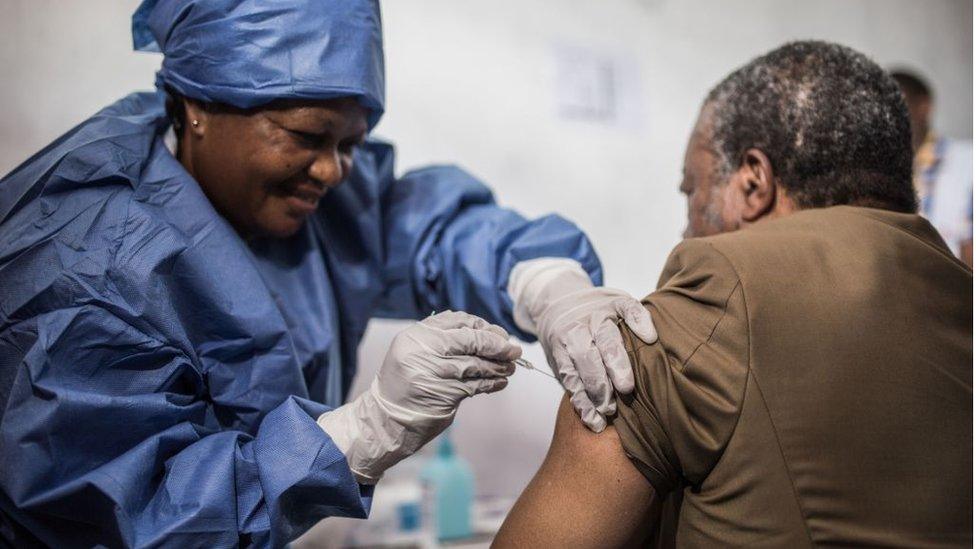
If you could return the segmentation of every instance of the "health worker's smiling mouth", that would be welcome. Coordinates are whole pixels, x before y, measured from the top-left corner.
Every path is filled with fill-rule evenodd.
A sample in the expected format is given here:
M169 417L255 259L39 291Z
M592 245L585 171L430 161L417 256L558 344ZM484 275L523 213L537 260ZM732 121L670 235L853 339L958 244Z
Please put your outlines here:
M317 208L320 200L328 191L327 187L316 185L312 183L302 183L286 191L285 200L295 215L307 216L314 212Z

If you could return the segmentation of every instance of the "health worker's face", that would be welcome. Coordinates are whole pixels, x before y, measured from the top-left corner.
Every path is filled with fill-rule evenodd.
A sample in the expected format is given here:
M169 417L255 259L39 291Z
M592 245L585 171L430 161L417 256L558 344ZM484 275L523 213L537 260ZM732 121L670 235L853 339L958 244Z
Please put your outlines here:
M367 130L367 112L353 98L321 101L284 101L256 109L242 110L219 106L206 106L186 100L186 123L180 146L180 160L197 181L215 208L245 238L267 236L283 238L296 233L309 215L317 209L320 199L342 182L352 170L354 148L364 140Z

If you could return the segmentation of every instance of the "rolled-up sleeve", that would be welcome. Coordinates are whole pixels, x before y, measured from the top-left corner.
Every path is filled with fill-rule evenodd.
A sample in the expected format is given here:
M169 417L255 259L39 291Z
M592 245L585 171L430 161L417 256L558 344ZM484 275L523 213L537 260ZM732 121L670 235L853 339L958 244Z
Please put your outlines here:
M626 453L659 493L665 493L686 485L697 485L703 481L721 456L738 420L749 367L749 329L743 289L731 263L707 241L689 240L678 246L669 258L656 291L644 299L643 303L650 312L659 335L659 341L648 346L621 324L626 349L635 373L635 392L618 398L618 414L614 422Z

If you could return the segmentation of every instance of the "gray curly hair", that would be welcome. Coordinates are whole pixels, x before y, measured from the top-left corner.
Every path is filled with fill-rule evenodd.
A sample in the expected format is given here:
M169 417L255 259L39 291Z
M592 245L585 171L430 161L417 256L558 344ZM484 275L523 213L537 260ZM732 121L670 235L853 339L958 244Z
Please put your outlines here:
M719 177L724 181L738 167L746 150L754 147L765 153L789 195L803 208L853 204L913 213L917 211L918 202L912 183L912 147L908 112L898 85L884 70L866 56L848 47L820 41L800 41L789 43L753 60L729 75L710 91L705 101L712 109L711 125L713 145L719 157Z

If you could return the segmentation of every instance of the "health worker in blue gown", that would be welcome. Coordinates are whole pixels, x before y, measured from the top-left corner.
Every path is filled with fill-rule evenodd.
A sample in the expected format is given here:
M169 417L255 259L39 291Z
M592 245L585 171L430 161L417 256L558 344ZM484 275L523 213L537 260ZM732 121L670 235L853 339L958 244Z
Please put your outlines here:
M600 431L614 411L613 391L632 391L633 377L615 324L622 320L650 342L656 337L648 313L626 293L601 287L601 267L589 241L577 227L555 214L531 221L496 205L488 188L456 166L430 167L395 176L393 147L367 137L384 110L384 67L379 6L370 0L145 0L132 18L135 47L164 54L156 91L131 94L99 112L50 144L0 181L0 540L12 546L282 546L326 516L367 517L374 485L385 470L448 427L464 398L503 389L521 349L507 338L538 339L585 424ZM371 317L424 319L396 337L368 392L342 404L356 370L356 348Z

